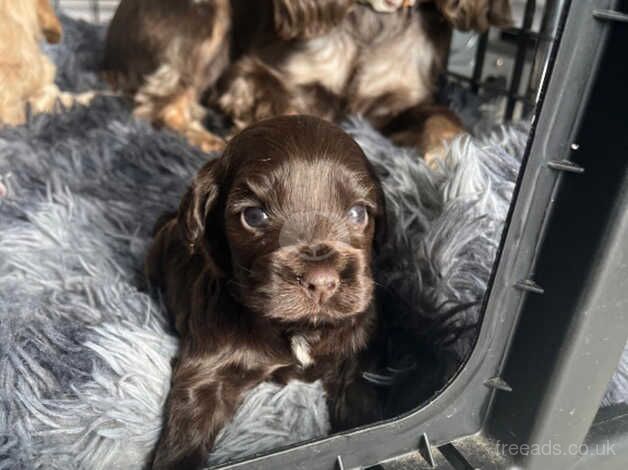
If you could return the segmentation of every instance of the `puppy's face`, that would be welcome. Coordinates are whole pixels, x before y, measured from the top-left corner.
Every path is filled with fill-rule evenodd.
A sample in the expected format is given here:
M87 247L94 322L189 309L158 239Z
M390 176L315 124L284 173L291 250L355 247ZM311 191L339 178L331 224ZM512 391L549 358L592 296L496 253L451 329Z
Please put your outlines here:
M375 229L381 228L382 200L381 190L371 168L361 150L349 136L336 127L315 118L298 116L271 119L251 127L232 140L221 159L214 164L211 177L216 181L213 207L206 212L204 242L211 260L221 267L232 295L253 312L287 322L324 322L351 316L364 311L371 302L373 290L370 264ZM216 229L224 235L222 243L218 235Z

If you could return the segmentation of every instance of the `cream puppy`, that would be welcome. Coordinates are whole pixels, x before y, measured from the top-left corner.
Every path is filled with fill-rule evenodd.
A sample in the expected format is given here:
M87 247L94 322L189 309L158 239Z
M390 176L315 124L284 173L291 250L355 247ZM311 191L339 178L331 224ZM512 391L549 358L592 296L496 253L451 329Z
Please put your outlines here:
M40 49L40 42L44 39L51 43L59 43L62 33L62 27L53 9L47 0L0 0L0 125L17 125L25 122L27 106L33 113L52 112L57 102L61 102L65 107L77 103L86 104L92 99L93 93L75 95L60 91L54 83L56 70L54 64Z

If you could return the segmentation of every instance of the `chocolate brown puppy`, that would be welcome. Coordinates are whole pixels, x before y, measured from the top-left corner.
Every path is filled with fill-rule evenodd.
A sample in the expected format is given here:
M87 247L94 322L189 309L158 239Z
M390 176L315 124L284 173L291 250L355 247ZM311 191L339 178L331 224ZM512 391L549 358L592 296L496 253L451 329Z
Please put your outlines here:
M181 341L179 356L173 374L164 427L154 458L154 468L198 468L203 464L218 432L234 413L245 393L264 380L283 384L292 379L311 381L321 379L326 390L333 429L340 430L379 418L374 392L359 378L362 356L377 326L371 269L374 239L383 229L384 200L378 180L359 146L343 130L318 118L302 116L286 116L265 120L245 130L231 140L221 157L205 164L184 196L177 213L161 224L147 258L146 271L152 285L160 288Z
M312 114L334 122L349 114L361 114L380 130L395 129L391 136L397 143L416 146L429 158L438 156L442 142L463 130L460 120L444 108L435 105L437 78L445 69L452 28L485 30L491 25L503 26L510 22L510 0L204 0L122 0L109 29L105 57L105 68L115 84L135 95L136 114L181 132L192 142L207 150L221 149L221 139L203 129L201 122L204 111L198 101L209 90L207 104L224 112L241 129L259 120L286 114Z

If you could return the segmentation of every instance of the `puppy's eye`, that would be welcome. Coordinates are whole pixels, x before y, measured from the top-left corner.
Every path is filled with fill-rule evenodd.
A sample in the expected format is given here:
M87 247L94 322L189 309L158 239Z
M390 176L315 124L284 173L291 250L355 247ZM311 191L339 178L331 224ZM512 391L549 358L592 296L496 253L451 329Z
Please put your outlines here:
M251 229L258 229L264 227L269 222L269 217L263 209L259 207L249 207L244 209L241 213L241 219L242 223L246 228Z
M362 227L367 225L368 221L368 212L365 206L361 204L356 204L350 208L347 214L348 218L351 223Z

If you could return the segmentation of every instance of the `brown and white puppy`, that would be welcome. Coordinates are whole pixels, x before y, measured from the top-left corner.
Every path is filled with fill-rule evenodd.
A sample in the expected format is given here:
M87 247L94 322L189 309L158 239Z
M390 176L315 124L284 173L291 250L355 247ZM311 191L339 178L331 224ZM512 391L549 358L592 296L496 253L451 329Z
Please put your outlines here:
M359 146L341 129L316 117L284 116L259 122L232 138L221 157L209 162L200 170L183 199L176 215L161 224L147 258L146 269L150 284L160 288L181 340L178 360L174 368L164 427L154 458L154 468L197 468L203 464L218 432L233 415L244 393L263 381L322 380L327 393L333 429L340 430L380 418L374 390L359 378L365 350L376 328L371 261L375 234L383 229L384 198L378 180Z
M44 38L51 43L59 43L62 33L62 27L48 0L0 0L0 125L18 125L26 120L26 110L29 105L33 113L51 112L58 100L65 106L70 106L76 102L87 104L92 97L91 93L77 95L61 92L54 83L56 70L54 65L40 49L40 43Z
M444 71L452 28L484 30L491 25L504 25L510 22L509 0L305 0L260 0L253 2L242 0L123 0L112 22L108 35L105 66L113 82L135 94L136 114L180 131L207 150L221 148L220 139L202 129L203 111L198 102L204 92L211 89L209 105L219 107L241 128L259 120L278 115L308 113L333 121L349 113L362 114L382 131L393 125L392 137L402 133L400 143L415 145L429 155L432 144L461 131L461 122L450 112L434 105L437 76Z

